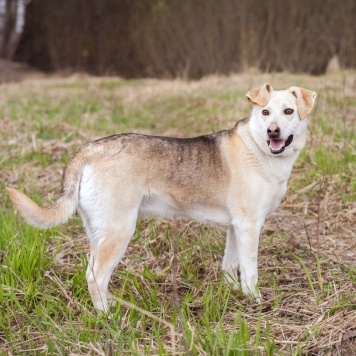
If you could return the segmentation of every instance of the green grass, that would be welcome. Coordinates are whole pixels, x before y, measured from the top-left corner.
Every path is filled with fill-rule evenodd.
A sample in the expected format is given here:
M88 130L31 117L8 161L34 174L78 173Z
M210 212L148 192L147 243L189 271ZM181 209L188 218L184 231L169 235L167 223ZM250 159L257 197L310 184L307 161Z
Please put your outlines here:
M327 77L296 76L285 73L272 75L244 74L237 76L208 78L198 82L143 80L128 81L111 78L91 78L47 79L0 86L0 197L0 355L14 354L108 354L161 355L184 354L187 347L192 355L296 355L337 353L352 354L356 352L355 340L346 333L354 329L356 314L356 270L354 206L356 200L355 115L353 84L356 73L349 72ZM120 265L112 276L110 287L115 296L127 302L113 307L110 317L96 312L92 305L85 280L88 246L80 219L76 216L65 226L45 232L28 226L15 212L5 190L6 186L19 187L38 202L50 203L58 194L62 168L78 147L86 142L111 133L131 131L165 135L192 136L232 127L235 121L248 115L250 108L244 96L251 84L258 85L268 80L277 88L285 88L296 84L319 92L318 105L310 120L308 142L296 164L283 204L266 223L261 235L259 259L260 287L264 301L259 306L225 284L221 270L221 262L224 249L224 232L191 222L178 223L176 237L169 222L161 220L138 221L136 232ZM172 257L175 238L178 242L178 261L177 282L172 281ZM177 302L182 316L183 331L180 329ZM178 287L179 301L174 298L174 282Z

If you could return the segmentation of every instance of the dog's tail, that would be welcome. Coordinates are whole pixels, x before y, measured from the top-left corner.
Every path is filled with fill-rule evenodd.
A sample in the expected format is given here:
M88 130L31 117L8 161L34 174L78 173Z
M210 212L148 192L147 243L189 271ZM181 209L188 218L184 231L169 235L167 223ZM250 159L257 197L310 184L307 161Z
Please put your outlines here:
M23 193L13 188L7 188L10 198L15 206L20 212L29 224L40 228L47 229L65 223L76 211L78 204L80 180L85 165L85 161L82 156L77 154L69 161L64 170L62 179L60 196L52 205L43 207L38 205Z

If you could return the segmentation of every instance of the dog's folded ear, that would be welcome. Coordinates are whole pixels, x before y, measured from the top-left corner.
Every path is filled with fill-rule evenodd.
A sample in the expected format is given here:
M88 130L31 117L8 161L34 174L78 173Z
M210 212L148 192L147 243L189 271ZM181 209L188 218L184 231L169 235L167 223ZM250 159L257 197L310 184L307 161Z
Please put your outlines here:
M258 88L255 88L249 91L246 95L246 98L247 96L249 102L259 105L263 107L267 105L269 101L270 96L270 92L274 91L272 87L269 83L265 83L265 84Z
M296 97L297 101L297 108L300 119L305 119L311 111L313 108L317 94L316 92L297 87L290 87L288 90Z

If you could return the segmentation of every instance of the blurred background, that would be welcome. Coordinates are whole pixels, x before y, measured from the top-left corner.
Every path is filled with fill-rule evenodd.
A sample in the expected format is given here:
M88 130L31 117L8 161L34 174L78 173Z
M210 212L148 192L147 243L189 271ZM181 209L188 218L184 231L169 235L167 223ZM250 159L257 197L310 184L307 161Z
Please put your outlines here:
M41 71L50 72L56 71L85 72L96 75L118 75L126 78L143 77L182 77L196 79L212 73L227 74L254 68L264 72L275 71L301 72L315 74L321 74L328 70L356 67L356 0L148 0L0 0L0 55L5 60L25 63Z

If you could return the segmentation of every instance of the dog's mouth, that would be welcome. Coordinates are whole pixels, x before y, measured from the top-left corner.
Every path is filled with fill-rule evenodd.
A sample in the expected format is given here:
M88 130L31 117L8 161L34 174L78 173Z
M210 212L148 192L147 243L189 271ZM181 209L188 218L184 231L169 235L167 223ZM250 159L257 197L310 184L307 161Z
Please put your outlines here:
M292 143L293 139L293 135L291 135L285 140L279 140L275 139L267 140L267 143L269 147L272 154L278 154L283 152L287 146L288 146Z

